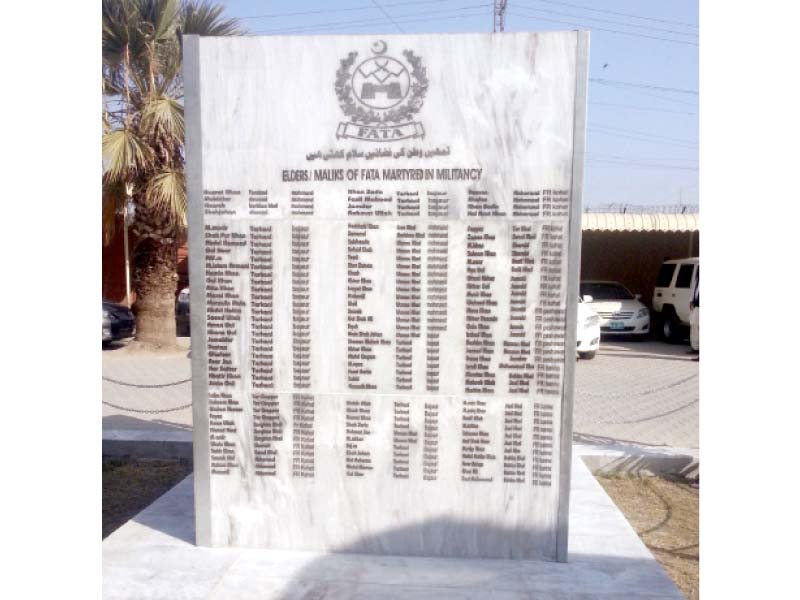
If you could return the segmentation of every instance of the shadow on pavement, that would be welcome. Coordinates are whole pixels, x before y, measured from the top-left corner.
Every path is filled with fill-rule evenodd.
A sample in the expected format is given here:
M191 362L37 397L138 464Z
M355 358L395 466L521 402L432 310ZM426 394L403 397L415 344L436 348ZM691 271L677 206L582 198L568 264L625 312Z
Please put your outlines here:
M282 600L297 600L313 598L343 598L365 600L380 598L446 598L471 599L500 597L511 600L535 597L592 597L596 594L617 598L654 597L674 600L681 597L671 580L653 559L609 555L587 552L570 552L568 564L539 560L509 560L505 558L470 560L457 558L480 549L487 553L501 553L511 539L537 554L533 540L543 532L531 528L520 530L444 517L440 517L362 537L331 552L304 561L301 552L288 561L294 563L290 568L277 567L275 553L241 551L226 576L232 586L226 590L242 598L278 598ZM155 503L134 517L135 522L189 544L195 544L192 477L180 483ZM456 556L441 558L395 554L410 545Z
M112 341L107 344L102 346L102 351L105 353L112 353L116 351L124 349L133 338L124 338L126 339Z
M192 431L191 425L184 424L160 419L149 420L123 415L110 415L103 417L102 422L103 430L126 430L124 431L139 430L174 431Z
M573 443L596 447L620 453L622 455L587 454L580 457L594 474L603 474L645 476L660 474L672 475L690 479L699 479L699 462L695 456L676 452L666 445L654 445L598 435L575 432L573 436Z
M678 361L689 362L693 361L693 356L689 355L685 357L654 354L642 353L613 353L603 352L603 349L601 345L600 355L613 356L616 358L644 358L656 360Z
M650 358L668 360L690 360L696 354L691 351L687 344L670 344L656 340L634 341L619 339L608 339L604 336L601 341L599 354L607 356L639 358Z
M158 419L150 421L124 415L111 415L103 418L102 455L107 456L171 460L193 458L193 439L191 426Z

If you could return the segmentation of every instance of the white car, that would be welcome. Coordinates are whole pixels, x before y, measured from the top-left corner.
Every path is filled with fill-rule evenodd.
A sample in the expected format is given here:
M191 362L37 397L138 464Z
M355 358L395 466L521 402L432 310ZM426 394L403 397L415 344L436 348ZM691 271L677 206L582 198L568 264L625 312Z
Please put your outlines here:
M190 336L190 287L184 287L177 296L175 311L176 317L176 331L178 336Z
M602 281L585 281L580 283L580 294L584 302L590 303L600 319L600 329L602 333L630 335L639 340L643 339L649 335L650 329L650 316L649 309L639 300L640 296L632 294L627 288L618 282Z
M579 357L583 359L591 359L595 357L600 345L600 318L589 304L585 303L579 296L578 300L577 323L577 352Z

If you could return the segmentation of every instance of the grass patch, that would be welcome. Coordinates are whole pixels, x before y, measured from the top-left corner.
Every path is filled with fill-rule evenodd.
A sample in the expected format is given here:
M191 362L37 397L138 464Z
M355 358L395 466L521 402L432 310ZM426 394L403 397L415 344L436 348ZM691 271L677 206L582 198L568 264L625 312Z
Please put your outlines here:
M103 487L102 506L102 537L105 538L192 472L192 463L188 460L158 460L119 458L112 458L104 456L102 466L102 483Z
M614 477L598 476L597 479L677 586L689 600L697 600L699 596L699 486L680 479L664 477Z

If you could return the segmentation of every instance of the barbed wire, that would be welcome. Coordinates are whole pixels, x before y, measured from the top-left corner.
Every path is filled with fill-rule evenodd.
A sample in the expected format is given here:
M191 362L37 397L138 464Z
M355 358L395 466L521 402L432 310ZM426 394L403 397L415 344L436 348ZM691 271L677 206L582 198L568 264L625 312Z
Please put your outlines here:
M642 205L621 203L612 203L605 205L585 206L583 211L584 213L621 214L695 214L699 213L699 205L695 204L646 205Z

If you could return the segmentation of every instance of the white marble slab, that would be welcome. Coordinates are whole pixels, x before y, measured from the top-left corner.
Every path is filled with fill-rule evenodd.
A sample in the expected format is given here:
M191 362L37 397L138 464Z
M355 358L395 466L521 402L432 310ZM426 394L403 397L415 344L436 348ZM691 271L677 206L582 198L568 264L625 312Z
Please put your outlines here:
M192 478L189 477L103 541L103 596L106 600L205 599L267 600L334 599L484 599L488 598L549 600L576 599L676 600L683 597L579 458L574 459L572 471L570 554L568 563L540 561L433 558L320 553L316 552L202 547L194 545Z
M189 192L194 423L198 543L206 545L453 557L552 559L565 554L571 403L575 288L577 284L580 195L574 172L581 161L586 41L577 31L553 33L373 36L186 38L187 175ZM382 121L395 94L408 112L399 121ZM342 100L342 92L360 110L374 109L370 118L359 121Z

